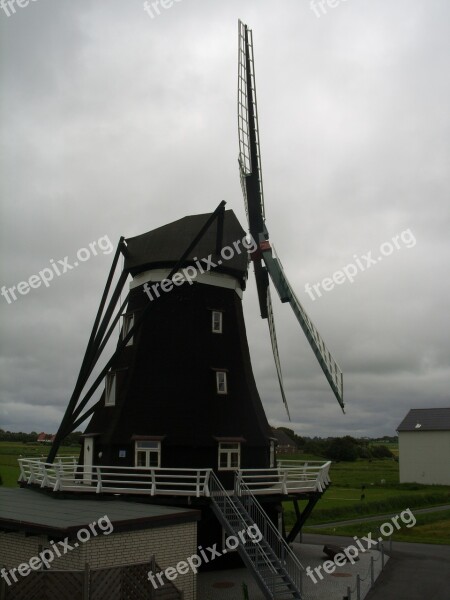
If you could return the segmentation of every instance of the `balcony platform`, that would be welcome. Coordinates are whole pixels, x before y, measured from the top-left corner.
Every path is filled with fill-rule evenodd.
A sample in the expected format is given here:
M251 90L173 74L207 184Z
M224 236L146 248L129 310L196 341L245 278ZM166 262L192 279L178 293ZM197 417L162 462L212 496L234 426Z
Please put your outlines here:
M52 463L48 463L41 459L31 458L19 458L20 472L19 484L23 487L37 487L55 492L90 494L137 495L151 497L183 497L208 499L211 495L209 484L210 475L213 470L209 468L193 469L154 468L104 466L95 466L88 467L78 464L76 457L59 457ZM279 461L278 467L262 469L236 469L234 488L228 492L238 496L246 495L248 489L255 496L278 496L285 499L289 497L308 496L312 494L323 493L330 483L329 472L331 462L305 461Z

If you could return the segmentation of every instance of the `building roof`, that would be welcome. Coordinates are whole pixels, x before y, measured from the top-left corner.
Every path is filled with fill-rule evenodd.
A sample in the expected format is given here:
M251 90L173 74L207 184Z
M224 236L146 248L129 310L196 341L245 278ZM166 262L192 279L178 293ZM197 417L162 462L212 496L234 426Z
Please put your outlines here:
M113 523L114 531L124 531L136 529L144 529L166 525L196 521L200 520L200 512L196 510L150 504L128 502L121 500L88 500L83 498L73 499L54 498L48 494L25 488L0 488L0 529L10 531L22 531L27 533L44 534L58 536L69 536L105 516Z
M272 431L273 435L276 439L278 443L278 445L283 446L290 446L297 447L296 443L285 431L278 429L273 428Z
M126 239L127 247L127 256L125 260L125 269L130 271L133 276L140 272L149 269L174 267L211 215L210 213L188 216L141 235ZM234 251L229 253L231 257L221 261L221 266L217 266L214 270L224 272L242 278L246 276L248 265L248 251L239 244L237 252L234 242L242 241L246 234L232 210L228 210L224 212L223 225L223 237L219 242L221 250L228 246ZM217 256L216 252L218 225L217 219L209 228L187 258L184 264L195 265L196 261L208 258L211 254L213 262Z
M432 409L411 409L409 412L400 424L397 429L398 432L407 431L450 431L450 408L434 408Z

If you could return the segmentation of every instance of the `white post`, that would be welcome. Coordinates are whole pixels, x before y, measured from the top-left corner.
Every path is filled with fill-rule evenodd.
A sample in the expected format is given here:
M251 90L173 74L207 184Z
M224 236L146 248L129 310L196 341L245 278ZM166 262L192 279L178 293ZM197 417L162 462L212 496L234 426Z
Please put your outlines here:
M96 466L97 478L97 482L96 493L101 493L102 491L102 483L101 468L100 466Z

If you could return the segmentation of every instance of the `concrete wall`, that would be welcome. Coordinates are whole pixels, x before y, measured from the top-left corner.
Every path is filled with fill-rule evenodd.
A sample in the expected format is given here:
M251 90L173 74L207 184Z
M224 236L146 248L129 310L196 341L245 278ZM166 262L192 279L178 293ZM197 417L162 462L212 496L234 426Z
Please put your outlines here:
M410 432L399 432L399 455L400 483L414 482L424 484L431 484L450 485L450 431L414 431Z
M113 532L106 536L101 534L86 541L64 555L54 560L51 568L60 569L83 569L87 561L92 569L140 563L150 561L151 556L155 555L156 561L161 568L176 567L177 563L196 553L197 547L197 523L188 523L165 527L161 527L128 532ZM24 533L0 533L0 566L5 566L8 570L22 563L28 563L32 557L38 554L40 544L44 548L51 548L48 538L44 536L34 536L26 537ZM196 577L190 572L185 575L179 575L173 583L185 593L185 600L196 600ZM75 545L73 540L70 544Z

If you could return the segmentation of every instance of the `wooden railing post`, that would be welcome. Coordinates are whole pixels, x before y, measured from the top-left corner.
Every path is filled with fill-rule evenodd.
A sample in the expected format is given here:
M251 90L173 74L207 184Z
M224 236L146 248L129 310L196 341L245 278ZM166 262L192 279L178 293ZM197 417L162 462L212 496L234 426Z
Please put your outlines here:
M211 494L210 493L209 482L211 470L209 468L206 472L205 476L204 487L204 493L206 497L210 497Z
M101 467L96 465L97 481L96 493L101 493L103 489L103 485L101 471Z
M152 483L151 488L151 496L154 496L156 493L156 474L154 469L152 469L151 472L151 479Z

